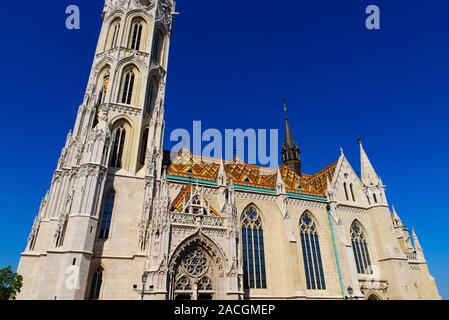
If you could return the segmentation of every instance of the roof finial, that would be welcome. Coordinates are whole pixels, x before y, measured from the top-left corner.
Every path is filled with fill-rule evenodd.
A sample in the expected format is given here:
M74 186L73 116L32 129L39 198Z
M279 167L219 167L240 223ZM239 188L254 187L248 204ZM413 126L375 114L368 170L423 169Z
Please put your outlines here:
M362 137L359 135L358 138L357 143L360 145L364 144L363 143Z
M283 98L283 103L284 113L287 114L287 102L286 98Z

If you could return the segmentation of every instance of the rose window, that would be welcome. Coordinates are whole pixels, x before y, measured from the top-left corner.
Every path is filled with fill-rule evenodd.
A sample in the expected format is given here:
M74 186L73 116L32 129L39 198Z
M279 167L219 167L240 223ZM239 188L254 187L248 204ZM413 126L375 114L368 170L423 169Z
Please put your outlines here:
M205 253L202 249L198 248L193 248L185 255L182 261L182 264L185 270L188 275L194 277L198 277L206 273L209 265L209 263Z

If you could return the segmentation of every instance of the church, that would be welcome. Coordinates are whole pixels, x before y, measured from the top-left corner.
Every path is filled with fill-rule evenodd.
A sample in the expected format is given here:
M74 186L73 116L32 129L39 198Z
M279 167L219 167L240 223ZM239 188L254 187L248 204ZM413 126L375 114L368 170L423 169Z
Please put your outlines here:
M201 157L183 149L172 156L163 147L166 80L170 42L176 10L174 0L105 0L102 26L85 95L78 111L74 128L68 135L47 193L43 199L20 260L18 271L24 279L19 299L62 300L195 300L329 299L336 300L440 299L434 278L430 275L423 249L415 231L407 228L394 208L390 209L385 187L360 141L360 177L342 152L316 173L303 173L300 149L293 136L289 119L285 116L285 139L282 148L282 165L274 169L245 163L236 157L227 161Z

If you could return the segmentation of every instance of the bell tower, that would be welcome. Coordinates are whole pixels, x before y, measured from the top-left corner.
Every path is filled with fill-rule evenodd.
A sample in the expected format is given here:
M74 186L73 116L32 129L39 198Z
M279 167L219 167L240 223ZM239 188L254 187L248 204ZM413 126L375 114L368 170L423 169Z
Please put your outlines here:
M50 188L43 200L38 215L32 228L27 246L21 257L19 271L24 277L24 286L20 298L31 299L77 299L96 298L102 293L89 290L89 283L101 279L98 275L92 276L93 261L100 258L111 227L111 221L104 218L108 207L120 206L111 195L115 190L115 183L122 184L126 181L133 181L128 187L142 190L135 212L139 217L132 222L146 231L150 217L153 195L159 190L162 173L162 146L164 127L164 104L169 48L175 12L175 0L106 0L102 14L102 26L85 95L78 111L74 128L68 135L54 174ZM145 236L135 243L135 252L145 251ZM100 259L98 269L102 269Z

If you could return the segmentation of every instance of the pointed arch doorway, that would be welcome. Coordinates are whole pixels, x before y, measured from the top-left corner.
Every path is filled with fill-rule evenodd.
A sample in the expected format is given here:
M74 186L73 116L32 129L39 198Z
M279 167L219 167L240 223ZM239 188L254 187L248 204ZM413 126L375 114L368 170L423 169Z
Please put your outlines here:
M213 300L216 296L216 283L215 279L216 275L215 265L214 261L207 251L200 246L194 245L185 251L182 255L175 268L176 271L172 280L173 296L173 300Z

